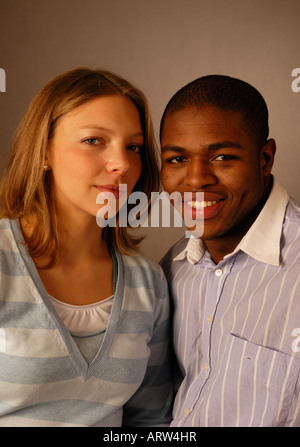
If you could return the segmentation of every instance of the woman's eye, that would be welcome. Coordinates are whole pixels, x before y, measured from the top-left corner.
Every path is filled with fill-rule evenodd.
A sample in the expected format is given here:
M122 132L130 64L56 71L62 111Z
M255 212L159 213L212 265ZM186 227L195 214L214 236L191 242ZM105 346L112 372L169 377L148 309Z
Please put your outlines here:
M89 139L85 139L84 142L85 143L91 145L96 145L100 143L100 140L97 138L87 138Z
M129 150L136 153L141 153L141 152L143 148L143 146L137 145L129 145L128 147L128 151Z

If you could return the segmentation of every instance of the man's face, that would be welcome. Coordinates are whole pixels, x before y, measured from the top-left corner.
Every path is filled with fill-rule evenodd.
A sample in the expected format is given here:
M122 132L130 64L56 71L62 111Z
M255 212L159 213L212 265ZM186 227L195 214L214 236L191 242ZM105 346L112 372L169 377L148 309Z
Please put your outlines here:
M239 112L224 111L214 107L206 107L201 109L187 108L166 116L162 132L161 144L162 150L162 163L161 178L164 189L170 194L176 191L180 192L182 199L182 212L204 220L204 231L201 239L208 240L231 237L235 235L240 239L247 230L259 212L267 193L267 179L271 171L275 148L274 140L269 140L262 148L258 148L255 137L245 126ZM204 203L184 203L184 192L204 192Z

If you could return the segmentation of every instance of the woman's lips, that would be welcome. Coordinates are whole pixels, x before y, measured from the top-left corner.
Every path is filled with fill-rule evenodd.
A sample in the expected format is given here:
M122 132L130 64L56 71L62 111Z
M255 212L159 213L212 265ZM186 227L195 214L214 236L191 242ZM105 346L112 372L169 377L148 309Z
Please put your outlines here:
M100 193L110 193L114 195L115 199L118 199L124 194L125 190L123 187L123 185L116 185L113 184L109 185L95 185L95 187L99 192Z

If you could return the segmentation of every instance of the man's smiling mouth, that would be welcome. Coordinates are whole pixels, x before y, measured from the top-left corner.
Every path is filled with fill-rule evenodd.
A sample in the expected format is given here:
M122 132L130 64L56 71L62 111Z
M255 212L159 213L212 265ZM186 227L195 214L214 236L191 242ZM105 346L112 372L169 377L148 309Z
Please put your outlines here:
M191 197L193 198L187 198L187 200L184 200L184 207L183 209L184 215L187 219L200 220L205 219L209 219L215 217L219 213L223 206L226 198L215 198L214 201L212 196L209 200L201 200Z
M200 201L202 202L196 201L188 201L187 203L190 207L198 210L203 209L210 206L214 205L220 201L220 200L218 201Z

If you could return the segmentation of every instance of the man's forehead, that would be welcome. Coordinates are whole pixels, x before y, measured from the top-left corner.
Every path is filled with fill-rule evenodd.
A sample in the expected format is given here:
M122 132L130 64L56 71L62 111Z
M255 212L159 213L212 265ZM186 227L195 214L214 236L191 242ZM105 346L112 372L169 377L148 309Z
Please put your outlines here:
M243 117L242 112L235 110L229 109L225 109L212 105L205 105L200 107L189 105L174 111L167 113L165 117L165 121L169 121L177 120L179 116L182 120L185 117L191 119L203 119L207 116L215 115L216 116L226 116L229 118L234 116L242 119Z
M176 132L180 133L184 133L189 130L197 130L205 126L218 129L220 125L230 124L236 128L240 128L242 124L243 118L242 114L239 112L228 110L224 110L211 106L207 107L198 108L194 107L187 107L169 114L165 117L161 135L162 138L170 132L172 133Z

